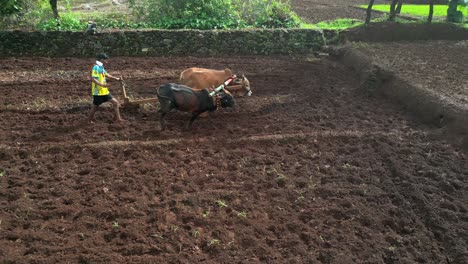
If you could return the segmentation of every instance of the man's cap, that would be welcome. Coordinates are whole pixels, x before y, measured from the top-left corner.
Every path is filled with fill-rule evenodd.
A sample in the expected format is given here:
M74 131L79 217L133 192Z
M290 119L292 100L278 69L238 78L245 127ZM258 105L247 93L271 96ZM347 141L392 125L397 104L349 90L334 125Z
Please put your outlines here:
M106 55L108 54L102 53L101 53L97 55L96 58L98 61L105 59L109 59L110 58Z

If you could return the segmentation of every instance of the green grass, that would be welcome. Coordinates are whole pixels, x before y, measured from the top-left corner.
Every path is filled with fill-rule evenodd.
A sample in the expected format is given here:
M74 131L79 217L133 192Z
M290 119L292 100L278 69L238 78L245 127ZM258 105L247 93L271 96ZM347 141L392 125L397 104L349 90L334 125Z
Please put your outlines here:
M336 19L338 20L323 21L316 24L301 24L301 28L312 29L320 29L339 30L343 30L364 25L364 20L352 19ZM426 18L422 18L416 21L412 21L397 17L395 19L395 23L427 23ZM380 18L371 19L371 23L385 22L387 19L385 16ZM460 25L458 26L468 28L468 24ZM438 23L437 21L432 23Z
M299 28L308 29L315 29L318 27L314 24L305 23L301 23L299 27Z
M429 12L429 5L417 5L403 4L401 12L401 14L405 14L419 16L424 16L424 17L428 16ZM448 7L447 5L434 5L434 14L433 12L434 17L444 17L447 15L447 11ZM373 6L373 10L388 12L390 11L390 5L387 5L384 4L380 5L375 5ZM464 16L468 16L468 8L464 8L462 11ZM365 8L369 7L368 6L368 5L360 5L360 7Z
M342 18L344 19L339 19L328 21L323 21L316 24L314 25L317 27L323 29L339 30L342 29L350 28L362 25L365 24L363 20L352 19L348 18Z
M355 19L347 18L343 18L339 19L326 21L323 21L316 24L301 24L301 28L307 28L312 29L316 28L334 30L343 30L364 25L364 20ZM415 23L414 21L410 21L398 18L396 18L395 22L400 23ZM371 24L373 22L379 22L386 21L386 18L377 18L371 20Z

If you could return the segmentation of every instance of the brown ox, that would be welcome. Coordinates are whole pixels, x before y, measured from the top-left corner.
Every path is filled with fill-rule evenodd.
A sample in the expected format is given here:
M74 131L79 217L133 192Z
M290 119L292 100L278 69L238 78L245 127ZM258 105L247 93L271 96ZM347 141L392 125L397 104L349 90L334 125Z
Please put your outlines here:
M227 68L223 70L216 70L201 68L190 68L183 71L180 76L180 83L195 89L201 89L217 87L223 83L227 79L233 75L232 71ZM243 74L242 77L238 78L233 81L233 85L225 87L226 89L233 94L240 96L249 96L252 94L249 81Z

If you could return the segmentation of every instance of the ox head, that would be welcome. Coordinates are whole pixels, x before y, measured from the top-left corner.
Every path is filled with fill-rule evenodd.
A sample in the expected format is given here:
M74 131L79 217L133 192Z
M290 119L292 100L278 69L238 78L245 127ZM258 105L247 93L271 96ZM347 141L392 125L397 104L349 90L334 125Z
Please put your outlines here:
M223 108L230 107L234 107L235 103L235 100L231 93L227 90L223 89L215 95L219 97L220 106Z
M244 74L241 74L243 75L239 78L236 78L233 82L233 84L237 85L241 85L241 90L239 90L243 92L243 96L251 96L252 94L252 93L249 80L246 78Z

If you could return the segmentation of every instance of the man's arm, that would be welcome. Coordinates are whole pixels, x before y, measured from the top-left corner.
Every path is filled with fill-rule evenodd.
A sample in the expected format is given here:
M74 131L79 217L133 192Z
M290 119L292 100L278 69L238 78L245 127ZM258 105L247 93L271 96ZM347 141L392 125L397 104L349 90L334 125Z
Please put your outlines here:
M116 77L110 74L107 74L107 77L120 81L120 78L118 77Z
M91 81L96 84L103 87L108 87L106 83L102 83L98 81L99 79L99 71L98 73L99 68L96 64L95 66L93 66L90 76L91 77ZM107 77L107 74L108 73L104 72L106 75Z
M98 85L104 87L108 87L108 85L104 83L99 82L96 78L92 77L91 79L93 80L91 81Z

